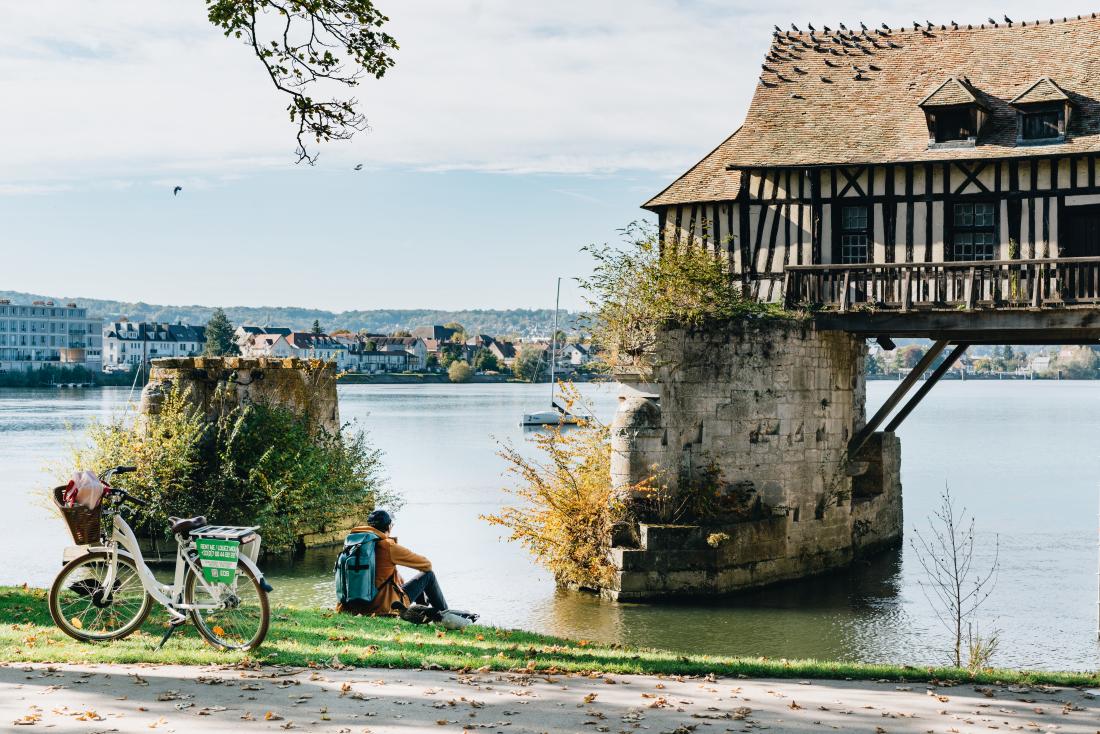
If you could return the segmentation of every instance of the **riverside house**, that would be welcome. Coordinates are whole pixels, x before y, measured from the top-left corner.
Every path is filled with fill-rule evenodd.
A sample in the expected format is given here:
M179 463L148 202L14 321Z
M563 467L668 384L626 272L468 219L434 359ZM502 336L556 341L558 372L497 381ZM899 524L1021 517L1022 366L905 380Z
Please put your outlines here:
M843 312L874 310L878 322L855 329L903 336L914 320L891 317L923 310L958 311L1094 308L1100 297L1100 56L1100 19L1092 16L978 24L917 24L903 28L830 28L775 32L743 125L702 160L643 206L657 213L663 247L700 246L728 258L747 292L761 299ZM927 320L912 335L928 336L937 324ZM1046 319L1043 329L1070 325Z

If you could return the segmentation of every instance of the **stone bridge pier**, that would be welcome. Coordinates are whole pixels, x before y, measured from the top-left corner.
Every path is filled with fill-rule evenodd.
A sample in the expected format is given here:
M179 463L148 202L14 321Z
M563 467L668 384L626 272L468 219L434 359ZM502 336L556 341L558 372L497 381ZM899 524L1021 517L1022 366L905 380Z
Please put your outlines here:
M900 443L893 433L873 433L855 456L848 456L849 443L865 422L865 339L844 332L816 330L811 322L792 320L757 320L695 330L664 331L657 353L656 384L648 389L625 387L612 428L612 481L622 489L651 476L664 487L659 502L653 493L635 499L642 519L633 538L612 550L618 581L601 593L614 599L631 600L692 595L718 595L804 577L847 565L857 556L897 544L902 534ZM695 516L683 516L683 506L703 507Z

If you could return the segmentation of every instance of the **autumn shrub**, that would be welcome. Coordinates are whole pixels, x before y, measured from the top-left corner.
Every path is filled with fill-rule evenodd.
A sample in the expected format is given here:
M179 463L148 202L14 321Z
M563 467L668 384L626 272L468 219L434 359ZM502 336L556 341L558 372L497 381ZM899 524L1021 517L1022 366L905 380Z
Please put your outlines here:
M137 529L150 534L164 534L168 516L204 515L215 524L260 526L266 550L278 552L296 549L306 534L337 529L346 519L363 517L377 504L395 505L397 498L387 490L381 478L381 453L370 446L364 433L345 427L334 434L314 427L305 416L285 407L260 404L228 406L211 418L189 400L187 393L177 389L166 394L158 413L135 421L118 416L89 426L86 444L74 449L72 468L87 468L100 472L118 464L136 465L137 471L119 478L119 483L149 504L146 508L134 510Z
M517 486L505 490L518 501L483 519L509 530L509 540L518 542L532 554L536 561L551 571L559 584L591 589L606 588L614 579L616 570L610 559L610 550L616 526L629 520L628 489L621 492L612 489L610 478L611 449L609 427L590 419L578 427L558 426L533 434L530 439L537 451L538 458L530 459L512 444L503 444L499 453L508 464L508 473L518 480ZM569 410L576 404L576 391L567 385L562 391Z
M470 365L461 360L457 360L450 363L447 371L449 381L453 383L465 383L470 381L473 376L473 370Z
M589 324L593 340L604 348L607 361L615 368L646 371L650 370L660 330L670 326L692 328L713 321L749 318L787 318L791 316L776 304L764 303L744 295L727 259L701 247L684 245L661 248L658 231L646 223L633 223L622 231L622 246L590 245L584 248L595 260L592 276L578 279L590 309Z

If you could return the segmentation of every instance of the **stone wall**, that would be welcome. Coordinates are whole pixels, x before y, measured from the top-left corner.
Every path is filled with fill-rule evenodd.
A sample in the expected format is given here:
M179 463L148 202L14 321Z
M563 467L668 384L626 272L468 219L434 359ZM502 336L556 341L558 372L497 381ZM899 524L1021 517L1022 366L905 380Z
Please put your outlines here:
M177 385L189 390L190 399L210 414L224 407L247 403L282 405L307 414L316 425L330 432L336 432L340 426L336 382L335 364L297 359L252 359L226 357L222 358L200 358L158 359L152 361L149 380L142 394L141 413L146 414L156 413L162 398ZM220 403L214 399L220 389L222 398Z
M811 575L849 563L857 554L897 542L901 532L900 444L894 434L876 434L853 462L847 455L848 442L865 421L864 342L843 332L818 332L804 322L768 320L697 331L673 330L663 334L657 356L659 402L636 393L624 397L613 425L613 475L621 488L656 473L674 496L702 488L719 494L719 509L706 526L641 524L636 547L618 547L612 552L620 571L617 587L603 591L610 597L624 599L723 593Z

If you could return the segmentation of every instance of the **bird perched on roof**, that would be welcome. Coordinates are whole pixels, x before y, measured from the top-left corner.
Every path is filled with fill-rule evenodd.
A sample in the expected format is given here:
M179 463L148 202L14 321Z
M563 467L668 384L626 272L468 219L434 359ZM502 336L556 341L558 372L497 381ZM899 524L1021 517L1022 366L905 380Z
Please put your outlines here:
M1007 14L1003 16L1006 23L1011 24L1013 23L1012 19L1007 16Z
M956 21L952 20L951 19L950 23L956 30L959 26L959 25Z
M831 79L827 78L829 77L822 76L820 78L822 82L827 83L832 83Z
M890 26L885 23L881 23L881 29L886 31L890 31Z
M828 25L822 27L825 33L827 33L827 34L832 32Z
M776 73L776 77L781 81L786 82L791 82L792 80L786 77L779 73Z
M827 58L823 60L825 64L830 67L837 67L840 66L836 63Z
M867 67L872 71L881 71L881 68L875 65L871 64Z
M782 32L782 29L777 25L775 25L773 26L776 32Z
M173 190L173 194L174 196L179 194L182 190L182 186L175 186Z
M776 71L775 69L770 67L766 64L761 64L761 69L767 72L775 73Z
M844 23L838 23L840 30L845 31L847 31L848 30Z
M862 30L865 31L867 30L867 27L861 20L860 25Z
M996 20L989 16L988 21L992 25L996 26L998 25Z
M801 32L799 28L793 23L791 25L792 30L799 33Z
M804 70L796 65L792 66L793 70L797 73L800 74L804 74L808 73Z
M920 25L917 21L913 21L913 26L914 30L919 30L921 26Z

